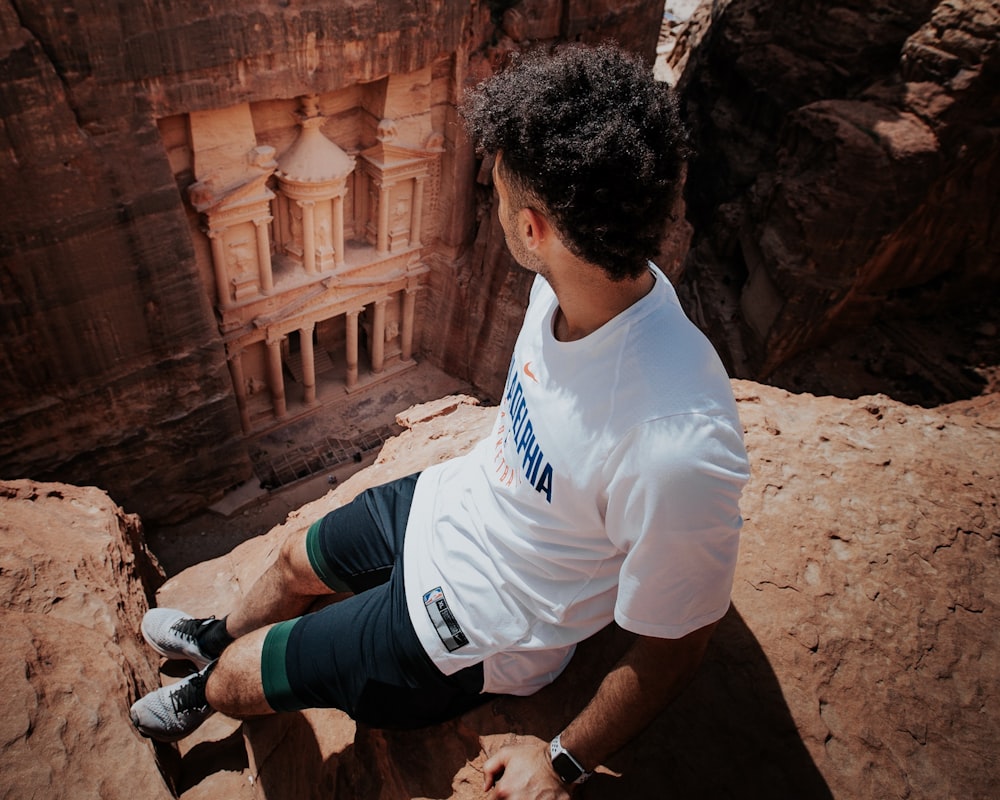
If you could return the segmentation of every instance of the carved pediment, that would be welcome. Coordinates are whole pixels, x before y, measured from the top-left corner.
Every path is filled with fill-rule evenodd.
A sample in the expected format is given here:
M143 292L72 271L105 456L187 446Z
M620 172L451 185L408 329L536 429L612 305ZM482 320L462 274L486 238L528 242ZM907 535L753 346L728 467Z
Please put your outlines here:
M268 202L275 194L266 186L274 168L265 168L265 171L259 171L255 174L245 175L242 182L222 184L214 176L210 176L191 185L188 190L190 202L198 212L216 214L261 202Z
M438 156L435 153L420 149L410 148L387 142L378 142L377 144L361 152L362 158L380 169L387 170L425 163Z

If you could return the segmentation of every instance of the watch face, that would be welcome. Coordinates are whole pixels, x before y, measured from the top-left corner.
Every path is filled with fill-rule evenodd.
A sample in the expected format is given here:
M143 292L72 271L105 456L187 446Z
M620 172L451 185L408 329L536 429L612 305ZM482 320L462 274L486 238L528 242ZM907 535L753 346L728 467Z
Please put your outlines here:
M563 782L570 783L574 782L582 774L582 770L576 765L568 754L564 752L560 752L552 760L553 769Z

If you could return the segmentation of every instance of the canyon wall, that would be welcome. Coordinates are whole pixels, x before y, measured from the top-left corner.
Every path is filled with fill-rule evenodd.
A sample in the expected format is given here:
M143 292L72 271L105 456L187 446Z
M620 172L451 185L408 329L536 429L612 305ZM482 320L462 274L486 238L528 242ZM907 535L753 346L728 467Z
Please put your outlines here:
M5 636L0 658L0 681L5 699L0 728L0 797L13 799L44 797L53 800L82 800L86 798L166 800L174 796L163 778L150 746L137 736L127 714L130 703L158 686L158 660L137 636L138 626L164 576L145 546L140 518L123 512L100 489L19 480L0 482L0 628Z
M237 211L250 186L264 197L276 187L275 167L293 138L301 97L313 97L331 135L378 180L407 153L419 150L432 184L423 196L425 212L407 239L373 237L371 247L400 278L395 292L417 292L415 331L365 296L342 308L381 366L381 335L403 337L401 360L421 346L426 357L489 388L502 378L526 279L514 269L488 222L476 245L475 160L455 120L454 105L468 79L484 74L517 40L618 38L652 56L662 4L589 0L559 4L412 0L254 4L181 0L172 4L40 3L4 0L0 4L0 174L4 191L0 235L0 475L97 484L152 522L190 514L252 474L243 435L256 424L254 400L267 399L263 413L278 422L293 402L310 403L307 369L305 397L285 397L284 385L301 358L325 297L337 294L335 268L277 300L245 275L247 257L259 258L277 238L224 241L215 238L218 218ZM384 120L381 115L410 113L415 102L426 130L411 142L407 120ZM405 214L418 204L415 190L382 201ZM345 347L342 319L332 332L335 347ZM230 303L250 309L242 318L226 314ZM261 342L249 334L279 319ZM311 317L292 315L311 303ZM370 317L355 318L364 303ZM393 77L404 76L394 95Z
M616 39L653 61L663 8L659 2L413 0L258 4L177 2L169 5L42 4L4 0L0 4L0 174L4 190L0 224L0 475L97 484L152 523L183 517L254 476L245 438L423 358L472 384L488 398L499 393L531 278L510 259L497 224L489 175L460 131L455 108L464 88L496 70L509 52L543 41ZM698 151L688 178L688 216L661 259L691 312L739 376L776 376L799 356L894 315L956 307L973 320L996 289L998 152L997 38L1000 3L969 0L781 5L765 0L720 0L703 6L675 59L687 58L679 85ZM289 156L318 116L324 138L354 170L331 181L315 212L305 212L316 175L289 176ZM924 380L974 392L981 382L960 364L970 349L940 356L910 329L895 332L886 347L926 364ZM988 319L981 325L979 343L997 339ZM843 363L819 371L844 376Z
M773 3L769 0L719 0L703 11L697 46L689 47L680 86L699 150L688 175L688 215L696 231L695 246L687 263L685 296L739 375L763 377L805 350L867 328L873 320L897 314L932 313L955 303L972 316L998 285L1000 152L1000 46L1000 2L984 0Z

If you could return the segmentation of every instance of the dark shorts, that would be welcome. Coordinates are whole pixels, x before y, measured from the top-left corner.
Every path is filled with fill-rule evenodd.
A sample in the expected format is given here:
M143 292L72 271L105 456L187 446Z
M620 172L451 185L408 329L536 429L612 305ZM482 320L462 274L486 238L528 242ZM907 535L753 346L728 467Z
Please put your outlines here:
M403 582L402 552L407 519L417 477L413 475L361 493L356 499L313 524L307 535L307 550L314 570L324 583L338 591L354 591L353 596L306 615L272 626L265 639L262 658L263 691L270 706L279 712L314 707L335 707L343 710L360 723L381 728L413 728L443 722L489 699L483 692L482 664L445 677L428 657L413 628L408 613Z

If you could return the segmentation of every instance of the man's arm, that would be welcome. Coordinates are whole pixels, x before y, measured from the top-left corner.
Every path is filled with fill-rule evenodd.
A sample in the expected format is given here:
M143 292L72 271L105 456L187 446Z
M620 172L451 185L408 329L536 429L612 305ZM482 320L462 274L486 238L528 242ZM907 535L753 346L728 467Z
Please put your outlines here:
M605 678L589 703L561 734L562 745L589 771L628 742L650 723L685 686L695 672L703 657L709 640L718 623L713 623L675 640L639 636ZM547 742L532 737L523 743L504 746L484 763L485 791L495 787L494 797L510 800L556 800L570 795L552 769Z

